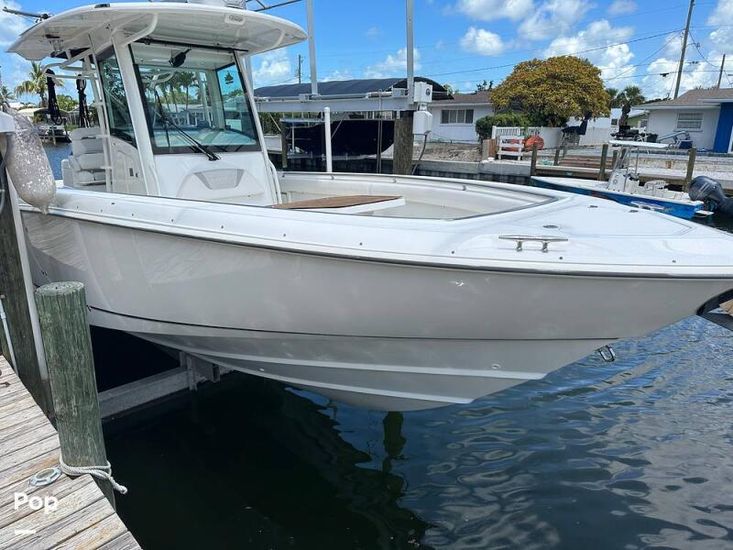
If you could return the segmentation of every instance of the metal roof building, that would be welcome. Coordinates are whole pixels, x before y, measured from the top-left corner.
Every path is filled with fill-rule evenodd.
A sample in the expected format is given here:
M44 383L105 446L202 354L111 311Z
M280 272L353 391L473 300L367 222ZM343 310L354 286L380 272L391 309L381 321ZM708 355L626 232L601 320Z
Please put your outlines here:
M407 78L385 78L383 79L356 79L341 81L326 81L318 83L318 95L312 96L310 83L267 86L255 89L254 93L260 112L292 112L308 113L321 112L326 105L334 111L346 112L381 111L401 111L409 109L410 101L407 91ZM433 86L433 98L437 100L450 97L445 88L437 82L423 77L415 77L415 82L426 82Z

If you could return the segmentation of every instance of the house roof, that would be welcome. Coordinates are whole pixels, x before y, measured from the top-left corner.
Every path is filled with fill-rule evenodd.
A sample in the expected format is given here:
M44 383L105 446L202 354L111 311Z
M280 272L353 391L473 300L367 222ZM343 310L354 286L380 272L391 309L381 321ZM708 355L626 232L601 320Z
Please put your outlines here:
M648 102L638 106L636 108L651 110L674 108L680 109L689 108L711 108L720 103L733 101L733 88L710 88L708 89L693 89L683 94L676 99Z
M455 105L487 105L490 103L489 94L486 90L481 92L476 92L468 94L462 93L454 93L452 96L433 101L433 104L437 104L442 106Z
M322 96L365 95L371 93L390 90L394 88L407 89L407 82L405 78L385 78L381 79L359 79L318 82L318 93ZM310 83L301 84L287 84L261 87L254 90L255 97L266 98L296 98L301 95L308 95L312 92ZM447 92L443 86L431 79L420 77L415 77L415 81L423 81L433 85L433 97L447 97Z

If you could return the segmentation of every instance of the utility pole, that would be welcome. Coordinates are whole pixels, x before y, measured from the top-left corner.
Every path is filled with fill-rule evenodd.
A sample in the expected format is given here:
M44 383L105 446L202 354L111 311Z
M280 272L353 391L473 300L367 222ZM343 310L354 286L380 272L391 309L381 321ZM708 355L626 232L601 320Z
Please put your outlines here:
M717 86L718 89L720 89L725 65L726 58L726 54L723 54L722 59L719 76Z
M304 58L301 54L298 54L298 68L297 72L298 84L302 84L302 66Z
M673 99L678 97L686 51L693 10L695 0L690 0L685 29L684 31L682 47L679 64Z

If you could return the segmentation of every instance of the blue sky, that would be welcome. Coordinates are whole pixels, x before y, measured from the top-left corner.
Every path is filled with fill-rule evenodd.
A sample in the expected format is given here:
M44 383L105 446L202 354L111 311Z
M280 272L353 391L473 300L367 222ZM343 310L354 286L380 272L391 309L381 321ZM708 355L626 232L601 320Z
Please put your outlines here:
M531 58L562 54L577 54L588 58L602 69L607 85L620 88L629 84L639 84L649 97L666 97L671 89L681 46L681 36L689 0L415 0L415 39L417 66L416 73L470 92L482 80L500 82L511 70L513 64ZM314 0L318 69L319 79L330 79L399 76L405 71L405 5L403 1L389 0L354 1ZM682 89L715 85L723 52L729 54L724 85L733 86L733 0L697 0L692 23L692 40L685 65ZM256 86L296 81L298 53L304 57L303 80L308 81L308 47L304 44L255 57L253 65ZM32 11L44 10L54 13L90 2L81 0L0 0L3 4ZM3 52L0 56L0 67L5 85L14 86L28 68L24 60ZM0 14L0 48L4 50L29 21ZM306 26L305 3L301 2L269 12Z

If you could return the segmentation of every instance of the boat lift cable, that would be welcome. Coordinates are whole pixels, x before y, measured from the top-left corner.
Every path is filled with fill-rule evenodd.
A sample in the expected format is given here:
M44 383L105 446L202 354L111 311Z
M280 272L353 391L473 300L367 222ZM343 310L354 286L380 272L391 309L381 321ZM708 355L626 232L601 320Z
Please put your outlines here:
M426 149L428 138L428 133L425 133L423 137L423 142L421 151L419 156L417 160L413 165L411 175L415 175L416 172L421 162Z

